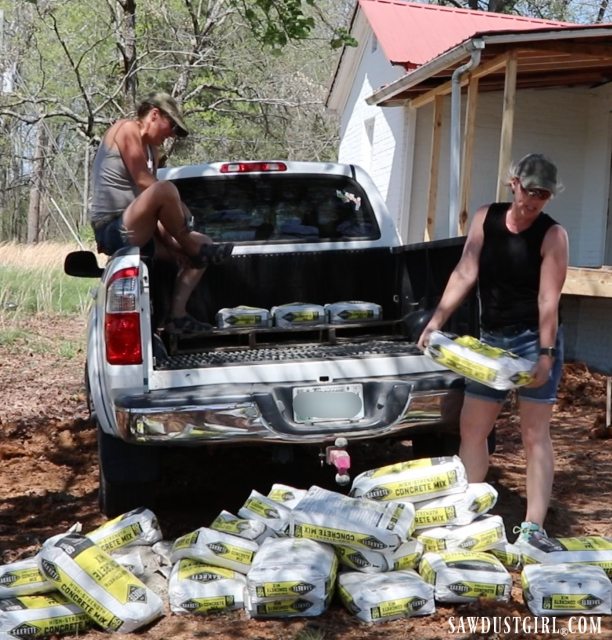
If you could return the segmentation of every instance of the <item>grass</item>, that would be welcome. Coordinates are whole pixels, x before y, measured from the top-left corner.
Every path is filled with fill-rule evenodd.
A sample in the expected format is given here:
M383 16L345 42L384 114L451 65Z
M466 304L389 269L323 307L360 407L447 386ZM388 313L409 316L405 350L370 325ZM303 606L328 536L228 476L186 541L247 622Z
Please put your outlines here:
M18 317L27 314L84 314L88 308L91 300L90 291L96 283L90 279L68 277L63 271L63 262L67 253L76 248L72 245L47 242L34 245L25 245L12 243L0 243L0 316L6 322L12 316Z

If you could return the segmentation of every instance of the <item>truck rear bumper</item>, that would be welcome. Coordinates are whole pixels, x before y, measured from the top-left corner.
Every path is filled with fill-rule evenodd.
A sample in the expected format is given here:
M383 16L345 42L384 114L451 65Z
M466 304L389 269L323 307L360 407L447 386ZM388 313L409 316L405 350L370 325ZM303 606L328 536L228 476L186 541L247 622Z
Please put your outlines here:
M129 442L168 444L194 446L212 443L243 443L268 441L278 443L329 443L339 435L353 439L367 439L404 434L439 427L450 430L457 428L463 397L463 378L445 372L420 376L416 379L360 379L358 384L363 405L358 419L319 419L311 421L295 418L293 386L248 385L243 388L201 387L168 391L158 390L135 396L118 396L113 403L120 438ZM335 382L350 385L351 380Z

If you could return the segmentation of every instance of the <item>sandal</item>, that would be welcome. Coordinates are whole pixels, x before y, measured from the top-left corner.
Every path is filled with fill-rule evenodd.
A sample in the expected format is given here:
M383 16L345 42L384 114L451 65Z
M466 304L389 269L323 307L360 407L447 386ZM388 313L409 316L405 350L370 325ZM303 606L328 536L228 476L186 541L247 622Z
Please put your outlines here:
M195 335L209 332L214 328L208 323L202 322L187 314L179 318L174 318L166 324L165 329L169 334L184 335Z
M214 243L212 244L203 244L196 255L190 258L191 264L196 268L203 268L211 264L219 264L221 263L231 256L234 247L234 243Z

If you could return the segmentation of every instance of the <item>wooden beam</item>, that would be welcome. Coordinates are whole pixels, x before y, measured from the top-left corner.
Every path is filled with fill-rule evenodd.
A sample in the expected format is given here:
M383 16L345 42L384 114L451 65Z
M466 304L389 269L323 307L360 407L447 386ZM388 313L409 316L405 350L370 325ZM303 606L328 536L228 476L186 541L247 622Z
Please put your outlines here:
M458 229L459 235L465 235L467 231L469 212L468 210L471 191L471 184L475 131L476 115L478 100L478 96L479 82L478 78L471 78L468 87L464 134L463 155L461 169L460 206L458 224Z
M431 153L430 159L429 188L427 202L427 218L425 232L425 242L434 239L438 187L439 177L439 167L442 131L444 99L442 95L437 95L434 100Z
M612 268L608 267L596 268L585 268L569 267L562 293L568 295L576 295L593 297L612 298Z
M562 43L551 41L543 41L541 42L532 42L520 49L521 52L545 52L556 53L574 56L579 55L584 55L594 57L600 59L610 59L612 63L612 45L603 42L601 45L593 44Z
M501 135L498 168L498 181L496 195L496 201L503 201L507 192L506 182L511 160L513 131L516 95L517 71L517 58L516 51L512 51L507 61L506 66Z
M482 64L472 71L464 76L461 81L461 87L467 85L471 78L479 78L495 72L502 68L506 65L509 54L505 53L491 60L486 63ZM418 108L427 104L434 100L437 95L447 95L451 93L452 87L452 81L448 81L410 100L410 107Z

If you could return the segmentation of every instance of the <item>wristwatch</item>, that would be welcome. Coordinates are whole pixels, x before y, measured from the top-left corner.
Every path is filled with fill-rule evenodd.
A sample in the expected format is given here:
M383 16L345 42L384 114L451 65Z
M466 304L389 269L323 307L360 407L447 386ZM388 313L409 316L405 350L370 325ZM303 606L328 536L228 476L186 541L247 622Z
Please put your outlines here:
M553 358L556 357L556 349L553 347L541 347L539 350L539 355L545 355Z

